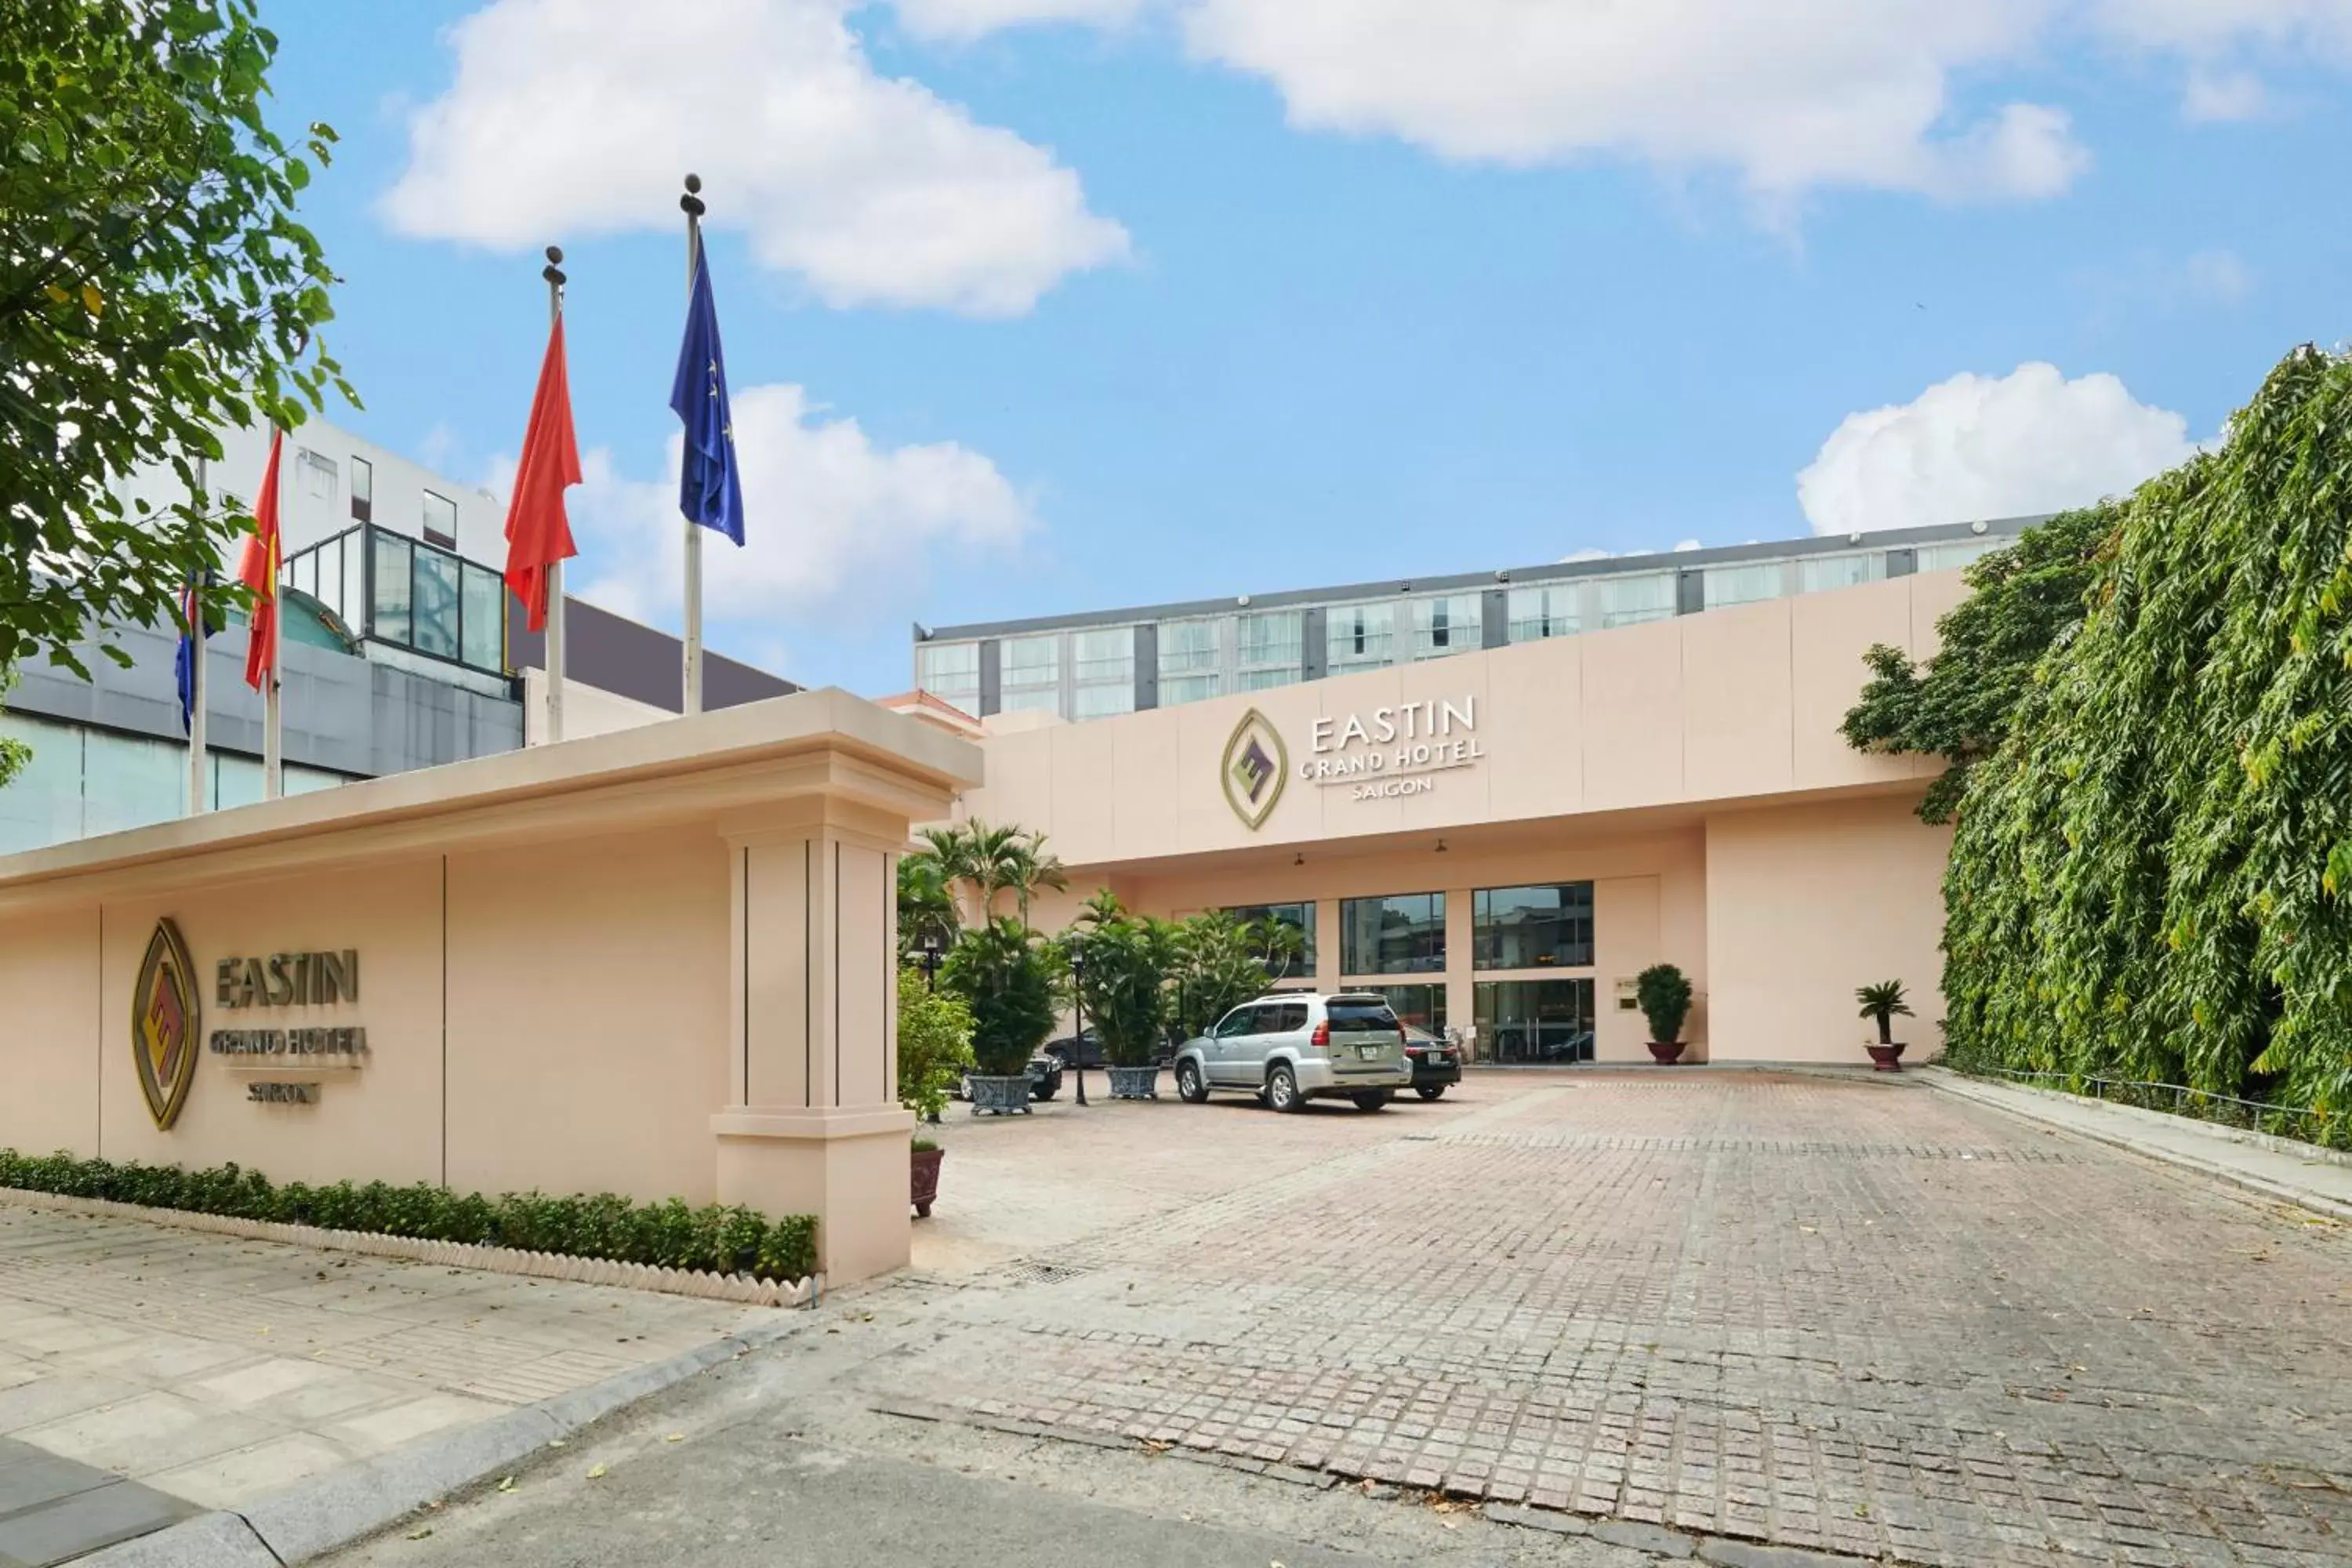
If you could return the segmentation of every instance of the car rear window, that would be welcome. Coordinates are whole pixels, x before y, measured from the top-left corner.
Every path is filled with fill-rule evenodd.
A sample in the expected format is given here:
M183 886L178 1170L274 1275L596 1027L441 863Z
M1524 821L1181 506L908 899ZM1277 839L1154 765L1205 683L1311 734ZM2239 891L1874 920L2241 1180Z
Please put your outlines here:
M1395 1032L1400 1026L1397 1018L1388 1005L1382 1002L1354 1002L1336 1000L1328 1004L1328 1017L1330 1027L1336 1032Z

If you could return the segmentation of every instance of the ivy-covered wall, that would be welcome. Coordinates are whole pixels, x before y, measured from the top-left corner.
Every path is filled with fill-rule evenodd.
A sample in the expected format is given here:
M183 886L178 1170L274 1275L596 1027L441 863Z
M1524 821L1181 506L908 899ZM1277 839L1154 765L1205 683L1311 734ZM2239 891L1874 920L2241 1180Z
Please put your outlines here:
M2352 361L2305 348L2288 356L2231 425L2224 443L2100 512L2098 531L2079 534L2086 569L2080 616L2059 616L1983 754L1969 758L1946 884L1948 1045L1955 1062L2152 1080L2312 1108L2326 1119L2322 1136L2343 1142L2352 1103ZM1882 671L1874 693L1897 710L1907 672Z

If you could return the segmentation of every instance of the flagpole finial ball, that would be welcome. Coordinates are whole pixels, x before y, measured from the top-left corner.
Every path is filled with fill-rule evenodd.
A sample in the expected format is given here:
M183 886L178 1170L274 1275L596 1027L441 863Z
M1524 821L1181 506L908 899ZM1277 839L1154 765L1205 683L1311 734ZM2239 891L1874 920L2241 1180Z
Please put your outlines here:
M545 255L549 263L552 265L561 265L564 258L561 247L556 246L550 246L545 248Z
M688 194L698 194L702 185L698 174L689 173L685 175L685 188Z

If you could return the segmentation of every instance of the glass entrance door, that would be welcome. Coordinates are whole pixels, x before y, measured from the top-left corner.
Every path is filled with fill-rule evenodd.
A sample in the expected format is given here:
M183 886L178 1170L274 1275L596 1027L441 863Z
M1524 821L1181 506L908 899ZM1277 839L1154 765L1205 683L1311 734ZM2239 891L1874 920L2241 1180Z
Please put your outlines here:
M1490 1063L1563 1065L1594 1059L1594 981L1589 977L1478 983L1475 988L1479 1055Z

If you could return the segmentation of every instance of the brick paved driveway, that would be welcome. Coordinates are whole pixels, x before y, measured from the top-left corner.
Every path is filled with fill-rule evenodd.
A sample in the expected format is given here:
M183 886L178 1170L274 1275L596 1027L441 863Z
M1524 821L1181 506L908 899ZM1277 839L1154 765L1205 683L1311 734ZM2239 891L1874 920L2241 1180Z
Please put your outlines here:
M2352 1562L2352 1231L1906 1082L1696 1073L1481 1076L1443 1104L1280 1118L1241 1103L1097 1106L1003 1125L950 1122L940 1230L919 1233L919 1277L891 1289L938 1292L937 1336L866 1373L867 1392L992 1418L1802 1547L1929 1563L2311 1563Z

